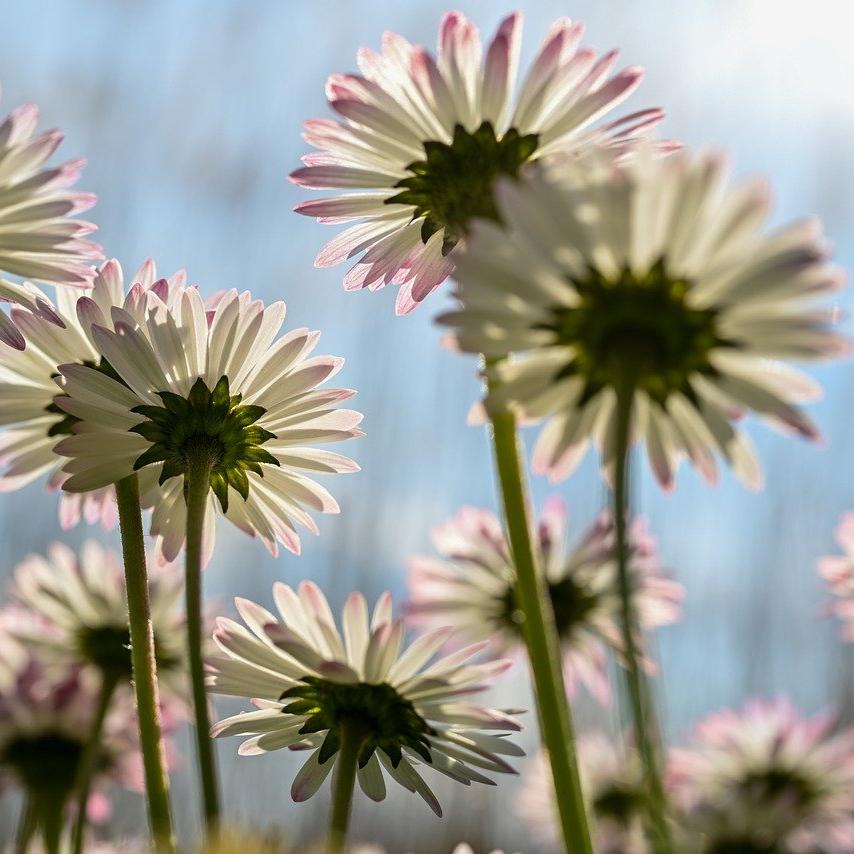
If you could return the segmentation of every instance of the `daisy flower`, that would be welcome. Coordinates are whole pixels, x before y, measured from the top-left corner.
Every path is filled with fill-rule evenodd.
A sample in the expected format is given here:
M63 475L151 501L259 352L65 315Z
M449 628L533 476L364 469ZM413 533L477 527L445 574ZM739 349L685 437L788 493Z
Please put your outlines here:
M54 813L61 812L75 788L80 765L98 702L99 685L94 673L73 667L60 671L45 666L39 657L18 643L8 632L10 614L3 617L3 633L0 648L0 788L16 783L29 794L36 804L43 804ZM101 823L110 816L109 792L113 785L142 792L142 761L136 736L137 728L132 702L113 702L102 730L101 751L88 808L90 820Z
M132 673L125 578L120 556L89 539L77 554L61 542L51 545L46 556L31 555L16 567L10 592L13 602L26 609L34 619L16 621L8 630L37 654L45 664L66 668L73 665L89 665L98 670L104 678L118 684L130 684ZM182 608L183 584L181 575L171 566L152 568L148 577L151 617L159 683L172 699L183 697L186 666L184 653L185 621Z
M645 795L641 764L633 749L617 751L613 738L596 731L583 734L577 742L583 789L593 823L593 840L598 854L646 854L649 850L645 841L643 825ZM549 851L563 850L555 806L551 772L547 757L542 751L530 761L523 776L521 793L518 799L518 813L536 836Z
M340 120L308 120L303 138L319 151L304 156L305 166L291 174L293 183L313 189L357 191L301 203L295 210L326 223L356 222L323 248L314 263L322 268L362 255L344 279L344 288L376 290L390 283L398 285L397 313L409 312L453 272L457 248L466 237L473 217L499 218L492 187L498 176L515 177L523 164L558 152L572 153L593 145L624 151L662 120L662 110L643 110L594 128L596 121L623 101L640 83L643 71L634 66L610 76L618 55L614 50L599 58L593 50L579 47L585 26L562 17L552 25L515 98L523 15L515 12L502 21L484 56L477 28L459 12L449 12L441 21L436 56L395 33L385 32L380 53L363 47L356 55L361 74L334 74L328 79L326 97Z
M801 222L766 234L768 195L763 184L749 183L734 189L727 187L725 165L721 157L678 154L662 159L646 146L628 161L617 162L599 152L530 171L524 181L503 181L496 194L506 228L479 220L457 265L459 308L439 320L453 328L458 347L500 362L488 374L494 386L486 408L499 411L508 405L526 419L546 421L534 450L533 469L559 480L573 471L592 441L601 449L610 470L615 450L617 391L631 390L631 433L645 445L652 469L664 488L671 488L678 461L686 455L709 482L717 479L716 455L720 454L747 485L759 487L760 470L748 438L732 426L737 417L751 410L791 432L815 439L817 430L796 404L818 397L818 384L779 361L827 359L847 351L847 342L827 328L833 314L815 307L814 300L840 286L842 273L826 260L828 250L816 221Z
M359 730L358 779L364 794L378 802L386 797L386 776L420 797L440 816L441 807L421 773L427 766L467 786L474 782L495 785L487 773L515 773L503 756L521 756L523 751L505 736L521 729L512 712L484 708L470 701L472 696L486 689L494 676L508 668L509 660L472 664L469 660L485 647L480 643L429 663L454 630L440 627L403 648L403 620L393 618L390 593L383 594L370 616L363 596L351 593L343 609L341 632L321 591L312 582L303 582L297 592L280 582L272 590L279 616L248 600L234 600L245 626L221 617L214 638L224 656L209 661L209 686L214 693L251 698L258 709L228 718L213 726L213 736L250 735L239 747L240 755L254 755L284 748L311 751L290 791L296 802L313 796L337 762L343 734Z
M843 622L842 637L849 642L854 642L854 513L848 512L842 516L836 531L836 540L844 552L842 556L828 556L821 558L818 565L819 573L827 582L831 593L837 598L828 606L831 613Z
M491 640L502 652L522 645L521 615L514 594L516 576L501 523L491 511L465 506L456 516L434 531L433 539L439 558L419 556L411 560L409 580L411 618L416 624L429 627L451 624L469 641ZM620 604L612 518L606 513L601 515L572 549L566 547L566 505L556 497L545 503L535 539L539 547L539 564L545 574L561 642L567 687L571 692L579 681L604 704L610 701L611 692L607 671L607 649L623 650L619 627ZM654 540L649 536L641 519L632 526L630 571L633 577L635 606L643 630L677 622L683 592L680 585L664 576L659 568Z
M109 318L114 308L135 316L139 313L146 291L153 290L167 300L184 285L186 276L182 270L167 279L158 279L154 262L147 260L131 279L132 285L126 294L121 266L113 258L99 269L90 288L83 290L59 289L55 304L40 290L31 285L14 286L0 284L0 295L14 301L10 316L27 349L11 349L1 344L0 377L0 461L0 492L16 490L47 474L50 489L59 489L68 476L61 471L65 459L54 454L54 447L63 436L71 434L77 420L58 408L54 400L59 392L55 381L59 364L102 365L101 357L94 343L91 329L94 318ZM90 525L99 521L106 530L115 527L117 516L114 490L111 485L87 492L62 494L59 513L62 527L68 529L84 518ZM143 492L156 486L156 477L143 476Z
M23 104L9 113L0 125L0 271L43 283L81 287L90 283L93 274L92 263L103 257L98 245L86 237L97 229L93 224L71 218L93 206L96 199L93 194L69 190L77 180L85 163L83 159L72 160L48 169L45 164L63 140L63 135L55 129L34 136L40 110L33 104Z
M698 726L693 746L672 751L670 775L685 812L687 825L701 836L703 852L748 851L823 852L841 854L854 849L854 728L833 735L834 720L826 714L802 718L786 699L768 701L752 700L741 711L726 710L709 715Z
M56 398L57 407L66 415L73 433L55 446L56 453L70 458L63 467L63 489L75 494L101 489L138 471L154 474L160 486L142 497L144 504L153 504L151 531L165 560L174 560L184 543L186 515L184 488L188 454L203 453L213 460L204 529L208 556L213 548L214 516L219 512L247 534L259 537L274 555L279 543L297 554L301 545L294 526L299 523L316 534L318 528L306 509L336 513L339 507L328 491L306 474L358 471L351 459L312 446L360 436L360 414L337 406L356 392L318 387L338 372L344 360L330 356L311 356L320 334L300 327L276 339L286 313L282 301L266 307L247 292L228 291L212 307L206 306L196 288L181 287L166 295L153 288L141 293L134 311L114 308L109 316L91 302L80 308L101 361L100 367L74 363L59 366L64 395Z

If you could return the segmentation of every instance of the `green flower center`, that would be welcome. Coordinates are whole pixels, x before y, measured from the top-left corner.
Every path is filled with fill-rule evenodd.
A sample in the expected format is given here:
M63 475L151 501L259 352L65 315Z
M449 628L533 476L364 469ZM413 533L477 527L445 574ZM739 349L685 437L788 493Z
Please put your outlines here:
M819 794L816 790L814 783L793 769L788 768L771 767L752 772L739 781L738 786L741 798L746 798L752 803L760 805L771 804L782 801L793 808L807 809L815 801Z
M643 276L626 269L615 279L609 279L591 267L586 278L571 281L580 296L579 304L571 308L562 307L554 310L553 320L540 326L554 332L558 343L573 348L573 358L559 374L558 378L577 376L584 380L581 402L585 402L606 387L618 388L628 381L662 405L672 393L681 393L693 400L690 378L694 373L715 374L708 355L715 347L734 346L718 334L716 310L691 308L687 299L691 282L669 276L662 259Z
M433 763L428 738L434 731L418 713L413 705L387 683L373 684L363 682L351 684L337 683L315 677L305 677L302 683L281 694L280 701L288 701L281 711L286 714L303 715L309 717L299 732L307 734L328 730L319 754L319 761L323 763L340 749L342 726L354 727L365 736L358 763L363 768L377 749L382 749L396 768L401 760L401 747L409 747L428 763Z
M559 637L563 640L570 641L578 629L586 623L589 616L599 605L601 594L587 586L580 584L570 575L556 582L548 582L547 586L555 616L555 621ZM517 602L515 590L511 585L506 592L502 602L501 619L504 624L508 624L521 635L524 614Z
M128 682L132 679L132 664L129 627L120 625L102 625L80 628L77 635L78 648L82 658L117 680ZM155 636L154 640L156 661L160 672L176 668L180 662L179 657L163 649L159 639Z
M791 854L790 850L782 847L776 842L763 842L758 840L744 839L720 839L713 842L704 850L704 854Z
M84 747L82 741L78 741L59 731L46 731L41 733L16 738L5 745L0 754L0 763L11 768L22 784L29 791L39 793L63 800L74 788Z
M473 218L483 218L500 221L494 195L494 183L499 176L517 177L520 167L531 157L538 145L537 134L521 135L513 128L498 139L490 122L485 121L471 134L460 123L455 127L451 144L435 141L424 142L425 158L410 164L405 168L413 174L394 185L402 191L387 199L385 204L404 204L414 206L413 220L424 216L421 232L422 240L426 243L433 234L444 229L443 253L447 254L466 234Z
M228 377L222 376L211 392L201 378L195 382L187 398L168 391L158 392L164 406L140 405L131 411L148 419L130 429L152 444L134 463L135 471L152 463L163 462L160 484L173 477L186 476L190 457L205 454L212 462L210 485L225 512L228 508L228 487L232 486L246 501L249 490L248 471L263 477L262 463L278 466L280 462L261 446L276 435L255 424L267 411L261 406L241 405L241 394L230 395Z
M592 804L594 813L600 819L604 818L617 822L626 829L639 816L643 814L644 806L644 795L640 788L624 782L615 781L596 796Z

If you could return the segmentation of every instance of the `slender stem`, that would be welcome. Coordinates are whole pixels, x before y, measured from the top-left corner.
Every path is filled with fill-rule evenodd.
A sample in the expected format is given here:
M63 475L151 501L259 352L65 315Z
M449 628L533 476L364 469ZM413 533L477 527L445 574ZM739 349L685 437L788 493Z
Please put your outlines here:
M63 822L64 808L66 804L66 800L47 798L39 810L40 824L46 854L59 854L60 850Z
M206 510L210 487L210 474L216 459L208 448L200 446L187 453L187 469L185 484L187 509L186 522L186 582L187 642L195 717L198 767L206 829L209 835L216 833L220 811L215 758L211 738L202 646L203 640L202 548Z
M33 797L29 793L25 793L25 798L22 805L16 834L15 849L16 854L27 854L30 843L37 827L37 810Z
M342 854L345 850L359 755L362 749L366 735L363 727L356 722L345 722L340 725L340 747L333 774L333 801L330 822L330 829L328 849L329 854Z
M78 808L72 832L72 851L76 854L82 854L87 820L87 810L91 786L100 754L102 732L105 719L119 681L118 677L115 673L104 672L88 739L81 757L77 781L77 790Z
M171 854L175 849L170 812L164 750L162 741L154 643L149 601L144 543L137 476L132 475L116 483L116 489L127 590L132 667L150 827L158 851Z
M548 752L565 847L572 854L593 854L578 770L573 729L560 661L559 642L552 605L547 593L542 575L538 570L532 540L526 487L514 415L508 411L491 416L494 453L512 555L517 574L516 601L524 616L523 628L537 697L542 739Z
M658 751L660 739L654 705L647 680L641 665L638 647L639 627L634 608L632 584L629 572L630 550L627 533L627 525L630 512L629 501L629 451L631 414L634 389L629 383L617 393L616 463L613 495L619 591L621 608L621 629L624 649L626 681L633 719L635 738L643 766L648 808L648 831L655 854L668 854L674 850L666 812L666 804Z

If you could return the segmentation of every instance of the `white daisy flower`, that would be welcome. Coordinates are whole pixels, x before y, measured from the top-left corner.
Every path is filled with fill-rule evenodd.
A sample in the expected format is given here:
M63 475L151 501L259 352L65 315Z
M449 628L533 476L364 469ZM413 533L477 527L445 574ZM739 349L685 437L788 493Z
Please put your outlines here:
M16 621L8 631L36 652L45 664L67 668L73 665L91 665L108 680L129 686L132 674L125 577L120 556L89 539L78 554L62 543L52 543L46 556L31 555L16 567L10 593L12 601L26 609L36 619ZM184 651L185 621L183 614L183 575L170 566L152 567L147 578L159 685L169 699L184 700L186 667Z
M646 854L649 850L644 833L645 795L641 763L633 749L617 750L613 738L602 732L596 731L582 734L578 740L578 750L583 789L593 824L593 838L597 854ZM518 813L549 852L563 850L554 798L552 779L547 756L541 752L528 763L523 776L521 792L518 799Z
M38 106L26 103L13 110L0 124L0 271L43 283L81 287L89 284L93 274L92 263L103 257L98 245L86 237L97 229L93 224L71 218L93 206L96 200L94 194L68 190L77 180L86 161L82 159L68 161L56 167L46 168L45 164L63 140L63 135L56 129L34 136L39 115Z
M700 836L695 850L706 852L737 851L782 851L794 854L842 854L854 850L854 728L833 735L834 719L828 715L801 717L786 699L770 701L752 700L741 710L726 710L709 715L698 725L694 743L690 747L672 750L670 776L685 812L685 824Z
M294 527L298 523L316 534L318 528L306 509L335 513L339 507L328 491L305 474L357 471L358 467L348 458L312 446L363 435L357 427L362 415L337 405L356 394L351 390L318 388L341 368L344 360L330 356L309 357L320 335L302 327L275 339L286 314L282 301L266 307L247 292L228 291L208 310L196 288L177 288L174 294L161 295L153 288L141 294L135 311L115 308L107 316L92 302L82 307L93 342L103 361L101 369L81 364L62 364L60 383L66 395L56 398L57 406L68 415L74 434L60 442L53 450L72 459L65 463L63 489L76 494L101 489L137 471L156 473L160 487L143 496L144 505L153 505L151 530L166 561L175 560L185 539L186 504L183 487L187 452L196 449L215 456L207 507L205 553L211 554L217 508L238 527L252 536L259 536L274 555L279 543L297 554L301 544Z
M624 152L663 118L661 109L643 110L594 128L596 121L623 101L640 83L643 71L633 66L610 76L618 56L614 50L599 58L593 50L579 47L585 26L561 17L550 29L515 98L523 15L515 12L502 21L484 56L477 28L459 12L449 12L441 22L436 56L395 33L384 33L380 53L363 47L356 56L362 75L334 74L327 83L327 99L341 119L306 121L304 139L319 150L302 158L306 165L292 174L290 179L303 187L357 191L302 203L295 210L326 223L356 222L323 248L314 263L323 267L363 255L344 278L344 288L376 290L390 283L398 285L397 313L409 312L453 272L456 248L465 237L473 217L498 218L492 186L498 176L516 176L522 164L559 152L575 152L593 144Z
M62 436L71 434L75 420L57 407L55 401L58 391L55 380L61 363L102 365L101 357L93 341L91 326L93 317L110 317L114 307L136 316L140 309L145 291L153 290L166 301L183 287L186 277L182 270L167 279L157 279L155 264L149 260L131 278L132 285L126 294L120 265L113 258L99 269L90 289L81 290L59 289L54 303L35 286L0 283L0 296L15 302L10 317L26 346L24 350L10 349L1 345L0 376L0 462L0 492L16 490L45 475L51 489L59 489L68 476L61 471L64 459L53 452ZM115 527L117 516L114 489L109 486L82 493L62 493L59 512L62 528L70 528L83 519L91 524L99 522L107 529ZM144 492L156 485L156 476L144 475L142 487Z
M383 594L370 616L363 596L354 592L344 605L340 632L323 593L311 582L302 582L298 592L279 582L272 591L280 616L241 598L234 601L246 627L221 617L214 638L224 655L209 662L209 686L216 693L251 698L259 710L238 714L214 725L213 736L250 735L237 751L242 755L254 755L283 748L311 750L309 757L296 777L291 790L294 800L303 801L314 795L336 763L343 728L358 727L361 734L358 779L364 794L376 801L385 799L385 774L411 792L417 792L439 816L440 805L421 774L427 766L461 783L495 784L487 774L515 773L503 756L521 756L523 751L505 736L521 728L512 713L486 708L471 702L469 697L486 689L494 676L506 670L510 662L469 663L486 646L479 643L429 663L454 631L446 627L432 631L403 649L404 621L393 618L390 594Z
M836 539L845 554L822 557L818 565L820 575L825 579L831 592L835 598L828 606L828 610L842 622L842 638L848 642L854 642L854 511L843 514L836 531Z
M754 182L730 190L725 183L725 165L721 157L676 155L663 159L647 148L628 161L616 162L599 152L530 171L525 181L502 181L497 197L506 228L480 220L457 263L459 308L439 320L453 327L459 348L504 361L489 374L500 387L487 399L487 407L511 406L524 418L547 421L534 450L533 468L558 480L573 471L592 441L602 449L608 469L615 449L617 389L633 389L631 432L644 443L656 478L670 489L679 460L686 455L709 482L717 478L716 454L720 454L747 485L758 487L761 473L749 440L732 426L740 414L751 410L790 431L813 439L818 431L796 405L819 396L817 383L779 361L826 359L848 351L847 342L827 328L833 313L815 308L814 299L840 287L841 271L827 262L827 249L817 222L801 222L768 234L762 230L769 209L766 188Z
M503 652L523 647L522 630L514 593L516 576L501 523L491 511L465 506L456 516L434 531L433 539L439 558L417 556L411 561L409 579L411 619L420 626L455 625L460 635L470 641L489 640ZM609 703L611 695L607 662L607 649L621 653L620 606L613 524L609 514L602 514L573 549L566 549L566 504L554 497L544 505L535 541L539 547L539 563L545 574L561 642L566 686L571 693L580 682L601 702ZM633 577L634 599L641 628L648 630L677 622L683 593L681 586L661 573L653 540L640 519L632 526L630 571Z
M68 802L76 786L80 764L98 704L99 679L92 671L70 668L60 671L45 666L41 659L21 645L7 630L15 621L14 613L6 612L0 616L3 629L0 646L0 789L16 783L32 796L36 806L61 811ZM143 792L142 764L133 705L127 697L123 702L112 702L102 730L101 751L88 807L89 820L100 824L110 817L110 789L115 786Z

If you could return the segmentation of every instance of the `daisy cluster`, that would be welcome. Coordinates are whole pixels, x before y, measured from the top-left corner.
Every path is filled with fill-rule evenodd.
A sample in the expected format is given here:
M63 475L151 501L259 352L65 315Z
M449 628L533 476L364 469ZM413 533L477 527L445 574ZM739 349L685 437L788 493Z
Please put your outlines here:
M657 135L662 109L620 110L644 74L586 46L582 23L556 20L526 69L521 69L522 15L510 13L487 44L462 12L441 20L435 52L392 32L356 55L357 73L335 73L325 87L333 118L308 120L303 138L312 149L290 180L326 195L299 203L297 212L344 228L317 254L317 267L351 262L342 282L348 292L397 286L396 312L408 314L444 284L453 304L436 317L452 350L480 357L484 390L471 419L489 422L504 513L468 505L433 530L433 553L411 557L405 605L385 593L370 607L363 593L321 589L314 581L276 582L266 605L238 597L229 617L204 602L200 570L213 558L220 518L269 550L299 556L304 533L319 534L317 515L341 512L328 478L360 469L337 445L364 436L352 389L334 383L345 360L319 351L320 331L289 325L285 301L266 304L244 289L205 290L180 270L163 277L150 258L129 276L90 239L95 226L78 218L95 196L72 190L84 161L47 165L62 135L36 132L37 108L20 106L0 124L0 298L9 308L0 312L0 493L42 482L59 495L59 523L121 527L122 555L91 539L76 550L59 541L17 564L0 613L0 786L23 794L17 850L145 850L148 840L111 847L99 830L119 789L144 792L152 841L159 854L176 851L168 788L176 728L193 720L204 826L191 843L204 851L306 851L223 820L212 738L239 736L242 758L287 751L304 757L289 786L296 803L328 790L331 826L318 851L381 850L346 846L355 790L380 803L394 784L441 816L439 777L471 790L517 774L525 756L524 706L535 705L542 742L520 783L519 812L541 849L576 853L841 854L854 850L854 734L830 714L802 715L787 699L757 700L707 716L680 746L666 748L657 723L656 634L678 622L686 589L659 557L658 545L626 496L629 461L638 447L661 487L672 491L685 460L712 484L724 466L751 489L762 486L761 466L741 419L750 413L790 434L816 440L820 432L804 409L821 391L802 364L837 359L850 349L829 300L845 281L817 221L770 226L770 194L763 181L732 182L723 155L689 151ZM516 429L538 426L530 471L561 484L593 449L615 501L570 536L566 504L554 495L534 519L526 497L527 466ZM844 641L854 641L854 516L847 514L836 532L843 553L818 563ZM574 742L571 713L582 690L601 708L626 697L634 724L618 735L589 730ZM498 676L527 658L534 694L506 708L489 694ZM245 708L209 724L210 696L236 698Z

